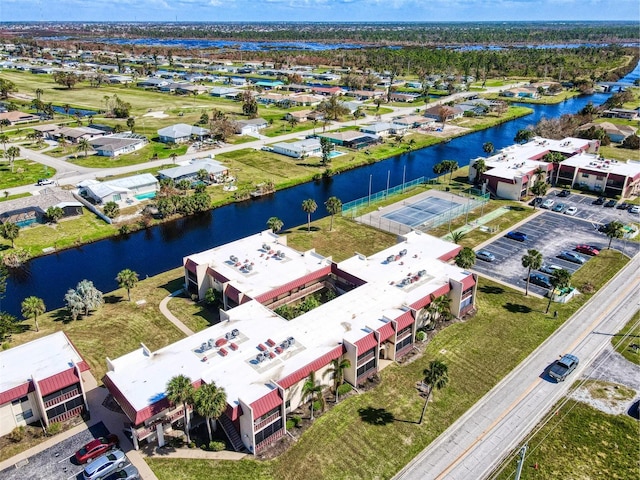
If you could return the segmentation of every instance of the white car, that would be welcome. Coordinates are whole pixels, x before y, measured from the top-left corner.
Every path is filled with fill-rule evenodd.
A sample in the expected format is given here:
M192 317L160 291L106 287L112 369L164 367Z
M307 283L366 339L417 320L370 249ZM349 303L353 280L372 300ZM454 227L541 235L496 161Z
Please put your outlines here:
M634 206L633 206L627 211L632 214L639 214L640 212L640 207L636 205Z
M551 199L547 199L542 203L541 208L547 209L551 209L555 202Z
M577 213L578 210L577 207L573 206L572 206L568 208L564 211L565 216L566 215L573 216Z

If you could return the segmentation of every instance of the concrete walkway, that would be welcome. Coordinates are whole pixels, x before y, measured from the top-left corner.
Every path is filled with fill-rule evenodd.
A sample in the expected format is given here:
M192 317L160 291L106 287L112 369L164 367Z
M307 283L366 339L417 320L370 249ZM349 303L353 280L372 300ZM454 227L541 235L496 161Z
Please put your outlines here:
M193 335L195 332L190 329L176 317L170 312L167 306L168 302L174 297L178 295L182 294L183 290L179 290L172 293L166 297L160 302L159 307L161 313L179 329L186 335L189 336Z
M176 449L172 447L167 446L163 447L144 448L138 451L138 453L147 458L173 458L196 459L221 460L237 461L249 456L248 454L226 450L218 452L210 452L197 448L184 448Z

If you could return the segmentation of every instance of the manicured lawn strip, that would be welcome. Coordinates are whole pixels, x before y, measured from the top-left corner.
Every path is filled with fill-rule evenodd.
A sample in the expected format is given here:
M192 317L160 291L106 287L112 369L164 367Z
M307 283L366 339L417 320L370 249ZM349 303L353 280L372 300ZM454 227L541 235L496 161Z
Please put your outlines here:
M156 154L159 159L168 158L173 154L179 155L184 155L187 151L188 145L180 145L172 148L166 144L153 142L136 151L115 157L109 157L94 155L89 155L85 158L84 153L78 153L77 158L68 160L69 162L80 166L92 168L112 168L143 163L152 159Z
M495 113L491 113L485 116L471 117L465 117L456 120L450 123L475 130L482 130L494 126L499 123L503 123L533 113L532 109L525 107L510 107L502 116Z
M105 294L105 304L87 317L81 317L73 322L64 308L46 313L38 318L40 331L36 332L33 320L29 320L20 324L31 329L20 334L13 335L10 346L16 346L58 331L64 331L90 366L93 376L100 382L106 371L105 357L116 358L139 348L141 341L153 351L183 338L183 334L160 313L158 306L161 300L171 292L180 289L184 281L182 268L177 268L151 278L140 281L131 292L132 301L128 303L126 291L119 289ZM138 306L137 300L145 300L146 304ZM87 271L87 279L91 280L91 274ZM118 286L114 279L114 287ZM73 289L75 284L68 287Z
M21 159L16 159L13 163L13 169L10 167L9 162L3 159L0 163L0 189L4 189L36 183L38 179L52 177L57 171L52 168L33 161Z
M614 159L622 161L633 160L640 161L640 150L635 150L623 148L615 144L612 144L608 146L601 146L599 150L600 155L604 156L607 159Z
M178 296L171 299L167 304L167 308L189 328L193 331L200 331L218 322L219 318L215 310L219 307L208 306L203 302L195 302L185 296Z
M270 480L275 478L272 468L271 462L258 462L251 460L229 461L224 462L212 460L194 459L170 459L155 457L153 458L145 458L145 460L155 473L159 480L208 480L213 479L238 480Z
M636 420L627 415L610 415L581 402L570 401L565 404L552 407L559 412L530 440L524 467L525 477L538 480L575 479L605 480L638 478L638 426ZM503 480L511 479L516 470L517 460L513 460L497 478ZM538 463L538 471L532 467Z
M509 201L491 200L488 205L510 206L510 210L503 215L487 223L485 227L498 231L503 230L527 218L535 213L532 207L529 207L517 202ZM491 238L495 233L486 232L476 228L466 234L459 243L464 246L474 247L483 242ZM486 205L484 213L488 213Z
M640 350L634 352L630 347L631 344L640 345L640 327L637 323L640 319L640 311L638 311L632 318L611 340L612 345L616 351L629 361L637 365L640 365ZM625 339L621 341L623 335L627 335L629 336Z
M6 196L3 194L0 198L0 202L13 200L16 199L31 196L30 192L26 192L24 193Z

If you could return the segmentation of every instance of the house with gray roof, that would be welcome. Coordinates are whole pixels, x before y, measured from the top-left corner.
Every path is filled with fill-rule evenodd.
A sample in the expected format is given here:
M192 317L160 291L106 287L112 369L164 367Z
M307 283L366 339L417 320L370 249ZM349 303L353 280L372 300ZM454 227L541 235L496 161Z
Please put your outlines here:
M235 122L237 134L245 135L251 133L256 133L260 130L265 128L268 126L268 122L261 118L254 118L256 119L239 120Z
M97 155L103 156L114 157L118 156L122 154L129 153L143 148L148 142L147 138L141 135L136 134L129 132L97 137L96 139L90 140L91 147L96 151Z
M181 123L159 129L157 132L160 142L165 143L184 143L189 141L194 138L201 139L210 135L210 130L208 129Z
M317 138L311 138L300 141L292 142L293 143L280 142L272 145L273 151L276 153L282 154L294 158L300 158L304 156L317 156L321 154L322 150L320 140Z
M77 201L71 192L54 188L47 188L40 191L39 195L29 196L3 202L0 202L0 224L9 222L17 224L20 228L36 223L44 223L46 220L46 211L51 207L60 207L63 211L63 218L67 218L82 215L83 211L81 203Z
M159 183L156 177L148 173L102 182L95 180L86 180L78 184L78 193L83 197L89 199L97 204L103 204L113 201L117 203L133 199L134 197L140 200L153 197L155 193L159 190Z
M210 180L216 182L226 175L228 174L228 168L215 160L209 159L202 159L200 160L195 160L188 164L172 168L160 170L158 173L160 179L167 179L172 180L176 183L183 180L196 181L198 178L198 171L205 170L208 174Z

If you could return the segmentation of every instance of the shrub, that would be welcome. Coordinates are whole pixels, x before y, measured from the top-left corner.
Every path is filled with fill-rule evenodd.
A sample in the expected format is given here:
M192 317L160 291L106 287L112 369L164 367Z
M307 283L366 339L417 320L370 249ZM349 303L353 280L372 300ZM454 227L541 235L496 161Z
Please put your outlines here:
M318 181L322 179L322 174L318 173L314 174L312 178L314 181Z
M191 441L190 443L189 441L188 448L192 449L196 447L196 443L193 441Z
M421 342L425 340L426 338L426 333L423 331L418 331L416 334L416 341L420 341Z
M337 394L340 396L342 396L350 392L352 389L351 385L347 383L344 383L337 387Z
M288 419L286 422L286 429L289 430L293 429L295 427L295 423L292 419Z
M216 452L220 451L225 450L226 446L225 442L219 441L210 441L208 445L208 450L211 451Z
M50 436L56 435L62 431L62 424L58 422L53 422L55 423L51 423L47 429L47 434Z
M14 429L8 436L9 439L13 442L17 443L21 442L24 438L26 432L26 428L23 426L19 426Z
M122 235L128 234L131 230L130 225L126 224L122 224L119 229L119 233Z
M323 403L320 401L314 401L313 404L314 413L323 411Z

